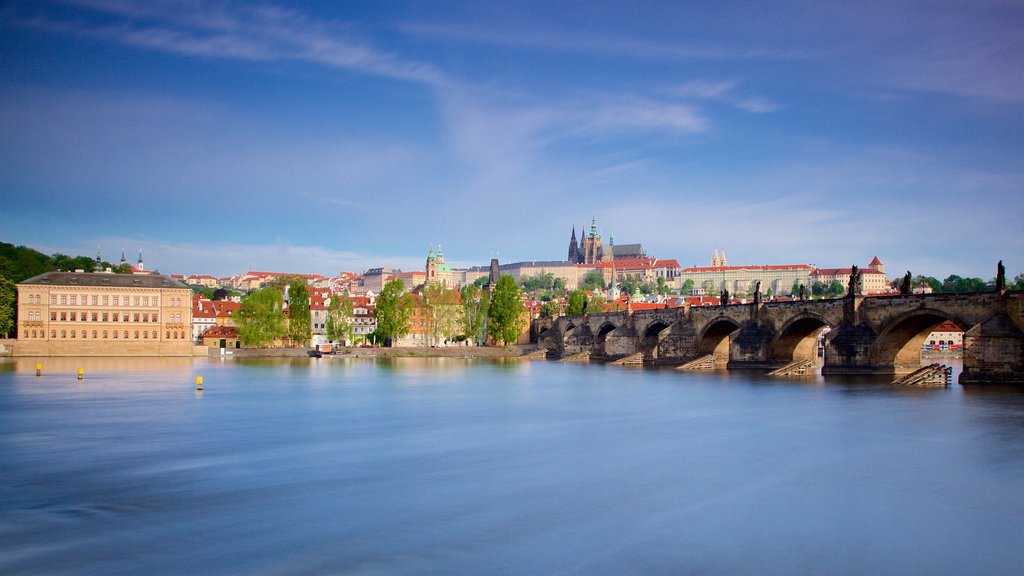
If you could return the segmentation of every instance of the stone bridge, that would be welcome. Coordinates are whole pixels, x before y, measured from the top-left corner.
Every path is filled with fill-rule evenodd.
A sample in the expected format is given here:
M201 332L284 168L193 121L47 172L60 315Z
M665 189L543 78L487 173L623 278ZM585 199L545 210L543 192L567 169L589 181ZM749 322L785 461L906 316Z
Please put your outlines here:
M949 319L965 330L962 383L1024 383L1024 291L882 296L849 296L840 299L779 302L605 313L537 320L531 331L537 342L555 358L588 351L594 360L612 360L642 352L646 364L681 364L712 353L722 366L733 368L771 368L800 359L816 359L819 337L826 328L823 374L905 373L920 366L920 349L926 337L939 324Z

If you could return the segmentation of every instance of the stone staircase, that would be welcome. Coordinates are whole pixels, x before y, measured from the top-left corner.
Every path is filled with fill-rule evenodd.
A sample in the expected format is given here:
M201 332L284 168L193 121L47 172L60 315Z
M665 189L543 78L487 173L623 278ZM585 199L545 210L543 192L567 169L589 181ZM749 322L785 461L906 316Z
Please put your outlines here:
M950 387L952 379L952 368L938 363L936 363L923 367L894 381L893 384L906 386L929 387Z

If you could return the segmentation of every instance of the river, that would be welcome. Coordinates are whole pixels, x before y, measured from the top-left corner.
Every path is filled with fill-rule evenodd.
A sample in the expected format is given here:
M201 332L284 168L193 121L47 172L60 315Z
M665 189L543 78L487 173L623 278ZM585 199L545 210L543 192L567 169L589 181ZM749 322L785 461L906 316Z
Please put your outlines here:
M978 388L900 389L873 378L768 379L756 373L689 373L561 363L408 358L386 361L325 359L257 360L43 359L43 376L35 376L34 360L0 360L0 574L273 574L1014 574L1024 567L1024 392ZM204 391L195 390L196 375L204 377Z

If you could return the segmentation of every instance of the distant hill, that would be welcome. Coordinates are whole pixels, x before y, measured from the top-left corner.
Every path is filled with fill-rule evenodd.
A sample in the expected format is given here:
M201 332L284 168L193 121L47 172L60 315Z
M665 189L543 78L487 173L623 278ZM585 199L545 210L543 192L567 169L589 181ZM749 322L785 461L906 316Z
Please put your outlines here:
M64 271L85 270L92 271L95 266L95 259L85 256L72 257L58 253L49 256L29 247L0 242L0 276L17 283L45 272L59 270ZM109 263L103 262L104 267L112 267Z

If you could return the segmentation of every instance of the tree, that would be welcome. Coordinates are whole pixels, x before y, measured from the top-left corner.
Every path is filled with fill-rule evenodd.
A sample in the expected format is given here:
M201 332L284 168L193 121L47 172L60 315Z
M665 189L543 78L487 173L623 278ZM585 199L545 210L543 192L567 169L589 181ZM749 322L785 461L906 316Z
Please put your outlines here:
M692 278L686 280L680 290L680 295L689 295L692 291L696 282Z
M430 323L429 330L430 337L435 344L443 340L453 340L459 333L462 325L461 318L462 309L458 304L458 294L454 289L450 289L440 283L435 282L427 286L423 292L424 303L427 308L428 318Z
M296 344L300 346L306 346L311 338L311 323L310 300L307 284L304 279L294 279L288 286L289 313L288 318L288 337Z
M410 328L409 321L412 311L412 302L411 295L404 293L404 284L401 279L395 278L384 285L376 300L376 311L377 327L375 331L377 341L383 341L386 346L393 344L394 340L408 333Z
M463 309L462 319L463 325L463 334L466 338L471 339L479 345L485 344L487 337L486 323L489 307L489 294L479 287L472 285L462 286L461 297Z
M801 283L800 283L799 279L795 279L790 292L790 297L796 297L799 295L799 291Z
M640 290L640 281L630 276L626 276L618 285L618 290L624 294L634 294Z
M942 284L937 278L920 275L913 277L912 286L916 287L917 286L926 285L930 287L933 292L942 292Z
M1014 277L1012 284L1008 286L1009 289L1020 290L1024 290L1024 272Z
M15 283L0 274L0 336L8 337L13 333L16 328L17 304L17 292Z
M587 302L587 294L582 290L577 289L570 294L566 309L566 316L576 316L584 314L584 308Z
M541 317L548 318L553 318L559 316L561 312L560 307L557 302L549 301L542 304L540 311Z
M604 290L606 286L603 275L599 271L593 270L584 274L580 287L584 290L592 290L599 289Z
M988 288L988 283L979 278L964 278L957 275L951 275L942 282L941 291L954 293L959 292L965 292L986 291Z
M488 312L488 333L496 341L501 341L506 345L514 343L526 327L526 321L524 317L524 308L521 291L512 276L502 275L499 279L493 291L491 305Z
M350 342L352 335L352 320L353 308L352 301L346 296L338 294L332 297L328 307L326 329L328 339L333 342Z
M273 288L264 288L242 298L238 314L234 317L234 322L239 334L240 341L247 346L264 347L269 345L286 334L286 330L283 312L284 308L283 295L280 291Z
M668 295L671 291L664 277L659 276L656 283L655 290L658 294L663 295Z
M549 272L542 272L537 275L523 278L521 282L523 289L530 292L541 290L549 290L553 288L555 280L554 274Z
M598 313L607 311L609 306L605 300L596 294L591 294L587 300L587 308L589 313Z

